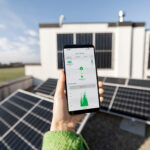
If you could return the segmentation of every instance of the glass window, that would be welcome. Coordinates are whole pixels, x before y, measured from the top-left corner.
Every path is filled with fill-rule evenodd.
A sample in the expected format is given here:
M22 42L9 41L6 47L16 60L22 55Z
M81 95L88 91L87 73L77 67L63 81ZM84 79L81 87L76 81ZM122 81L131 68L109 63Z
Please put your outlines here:
M61 69L63 68L63 49L65 45L69 45L73 44L73 34L57 34L57 56L58 64L58 68Z
M76 34L76 44L83 45L90 44L94 43L92 42L93 40L92 33L83 33L79 34L80 33Z
M111 68L112 66L112 33L96 33L95 36L95 48L96 62L97 68Z

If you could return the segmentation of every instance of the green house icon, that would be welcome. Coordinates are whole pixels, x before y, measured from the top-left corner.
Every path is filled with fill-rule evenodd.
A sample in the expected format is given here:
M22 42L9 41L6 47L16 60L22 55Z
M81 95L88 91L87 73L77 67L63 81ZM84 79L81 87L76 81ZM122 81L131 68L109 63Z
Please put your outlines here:
M81 65L80 70L83 70L83 67Z

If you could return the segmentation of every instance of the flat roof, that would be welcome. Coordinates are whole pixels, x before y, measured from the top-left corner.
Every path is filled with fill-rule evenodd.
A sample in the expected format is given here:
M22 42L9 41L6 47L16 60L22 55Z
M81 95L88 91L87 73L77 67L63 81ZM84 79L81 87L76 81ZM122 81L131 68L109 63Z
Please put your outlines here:
M78 22L64 23L61 25L70 24L108 24L109 27L112 27L125 26L140 27L145 26L145 22L133 22L127 21L129 22ZM58 23L40 23L39 26L41 28L58 28L62 26Z

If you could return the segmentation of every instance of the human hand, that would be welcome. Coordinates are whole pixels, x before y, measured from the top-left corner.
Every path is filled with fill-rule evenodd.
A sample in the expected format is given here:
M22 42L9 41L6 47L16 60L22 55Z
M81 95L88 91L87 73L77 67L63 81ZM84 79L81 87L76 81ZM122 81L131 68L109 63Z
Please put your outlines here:
M53 113L53 117L50 131L68 130L72 130L74 131L76 126L79 121L83 118L84 114L76 115L70 115L68 111L68 109L66 97L66 93L64 87L65 89L65 76L64 71L60 71L59 78L59 80L58 80L55 94L54 99ZM102 94L104 93L104 91L101 87L103 86L103 83L101 82L99 82L99 93ZM100 97L100 102L103 102L103 97Z

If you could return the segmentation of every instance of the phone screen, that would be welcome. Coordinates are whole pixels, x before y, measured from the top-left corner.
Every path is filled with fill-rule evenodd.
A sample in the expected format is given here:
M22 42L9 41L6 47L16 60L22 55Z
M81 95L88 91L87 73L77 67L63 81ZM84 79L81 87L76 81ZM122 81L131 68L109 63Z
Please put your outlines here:
M96 71L95 60L94 47L84 47L80 48L65 48L64 51L65 68L66 80L67 92L67 96L68 102L69 112L73 111L77 111L81 110L90 109L99 108L99 98L98 91L97 78Z

